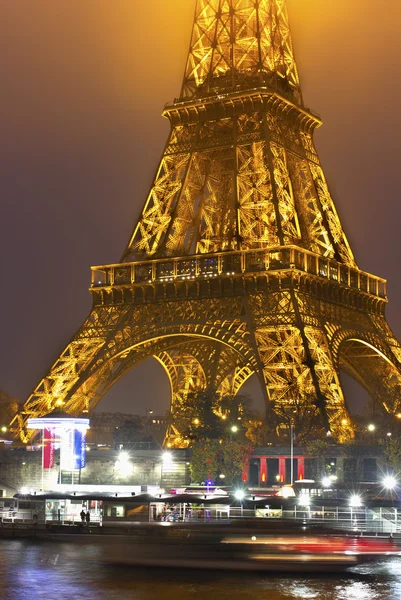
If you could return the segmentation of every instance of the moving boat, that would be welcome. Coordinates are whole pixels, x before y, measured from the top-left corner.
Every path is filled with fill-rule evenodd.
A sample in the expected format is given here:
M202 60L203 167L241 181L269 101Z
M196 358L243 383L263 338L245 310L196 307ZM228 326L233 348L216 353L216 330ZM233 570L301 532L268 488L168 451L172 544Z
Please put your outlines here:
M216 539L213 534L201 537L188 533L186 538L176 537L155 538L138 540L120 539L115 546L112 542L105 550L104 558L107 562L163 568L177 568L279 572L327 572L342 571L349 567L394 556L401 555L400 549L392 539L337 536L284 535L279 537L266 535L229 535Z

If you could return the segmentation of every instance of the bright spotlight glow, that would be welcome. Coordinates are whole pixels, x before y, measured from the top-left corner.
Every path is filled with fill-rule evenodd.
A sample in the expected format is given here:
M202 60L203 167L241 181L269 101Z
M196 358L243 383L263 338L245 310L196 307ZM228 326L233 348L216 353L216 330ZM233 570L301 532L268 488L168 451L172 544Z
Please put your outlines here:
M361 507L362 503L362 500L360 496L355 494L350 497L349 506L353 508L357 508Z
M121 451L118 456L118 458L115 464L115 467L120 476L124 477L128 477L132 472L133 466L130 460L129 453L125 451Z
M309 495L305 493L301 493L298 499L298 505L300 506L309 507L310 505L310 497Z
M240 501L244 499L245 495L244 491L242 490L239 490L235 491L235 498Z
M369 424L368 426L368 430L371 432L375 431L376 427L374 424Z
M395 477L388 475L383 480L383 485L386 489L393 490L397 485L397 481L395 478Z
M172 454L171 452L165 452L162 454L162 458L163 466L168 466L172 465L173 461Z
M322 486L326 488L330 487L332 483L332 481L330 477L326 476L322 478Z
M288 485L284 485L277 493L276 495L279 497L289 498L291 497L295 497L295 492L292 486Z
M231 427L231 431L234 432L234 433L238 431L238 427L234 425L234 426Z
M20 490L20 494L25 495L29 493L29 491L27 487L22 487Z

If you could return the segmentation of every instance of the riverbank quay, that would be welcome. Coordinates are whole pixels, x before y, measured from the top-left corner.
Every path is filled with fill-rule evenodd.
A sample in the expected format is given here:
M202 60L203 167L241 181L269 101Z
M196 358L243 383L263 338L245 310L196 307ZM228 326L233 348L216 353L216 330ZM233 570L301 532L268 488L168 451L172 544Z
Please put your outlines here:
M401 535L396 538L382 535L356 535L352 531L346 534L313 525L305 525L301 522L267 521L245 519L227 523L139 523L101 527L94 525L74 525L26 523L3 523L0 527L0 538L30 542L41 548L62 544L74 548L87 548L90 556L96 548L96 555L104 564L156 568L197 569L217 570L310 573L325 572L342 572L350 567L401 556Z
M294 535L328 537L343 535L355 538L359 537L391 539L401 546L401 532L390 533L383 531L365 529L356 531L353 527L343 523L336 526L332 523L315 521L306 521L302 519L291 519L263 520L256 518L244 518L230 521L212 521L181 523L144 523L136 522L126 523L116 522L101 526L97 524L79 524L39 523L27 520L23 522L0 522L0 538L9 539L29 539L86 542L90 540L104 541L125 538L138 542L145 541L153 541L157 543L181 540L201 541L206 539L219 538L229 535L249 537L258 536L289 536Z
M351 495L349 499L337 498L327 494L311 495L304 493L291 497L256 494L244 491L228 494L217 489L217 493L161 493L153 494L132 492L129 496L116 493L88 493L47 491L28 494L17 494L12 498L4 501L3 511L0 515L3 530L13 524L52 528L61 526L83 528L89 526L89 530L99 529L104 531L106 527L129 527L137 523L171 525L233 525L237 523L253 522L255 527L264 527L263 523L279 522L292 527L299 523L306 528L310 526L356 533L390 534L395 535L401 533L401 502L394 493L389 498Z

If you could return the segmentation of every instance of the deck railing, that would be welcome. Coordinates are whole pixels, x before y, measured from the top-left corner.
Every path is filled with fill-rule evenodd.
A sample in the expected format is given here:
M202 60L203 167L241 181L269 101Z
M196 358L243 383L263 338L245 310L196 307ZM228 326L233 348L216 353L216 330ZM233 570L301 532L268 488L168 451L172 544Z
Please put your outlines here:
M215 277L233 277L248 274L259 274L276 271L297 270L328 280L336 281L345 286L382 298L386 298L386 280L308 251L295 246L286 246L267 249L223 252L183 257L175 257L92 267L92 279L91 286L95 288L99 287L122 286L160 282L170 282L182 280L190 280L209 279Z

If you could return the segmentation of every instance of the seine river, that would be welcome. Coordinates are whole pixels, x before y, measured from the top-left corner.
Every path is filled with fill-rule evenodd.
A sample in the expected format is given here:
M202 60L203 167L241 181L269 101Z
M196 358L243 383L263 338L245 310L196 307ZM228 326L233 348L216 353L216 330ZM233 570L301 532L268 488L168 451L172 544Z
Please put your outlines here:
M394 559L390 562L356 568L352 573L326 576L276 576L269 574L240 574L229 572L188 571L127 567L103 564L97 544L81 544L54 542L39 542L4 540L0 542L0 600L42 599L47 600L209 600L296 600L401 600L401 559Z

